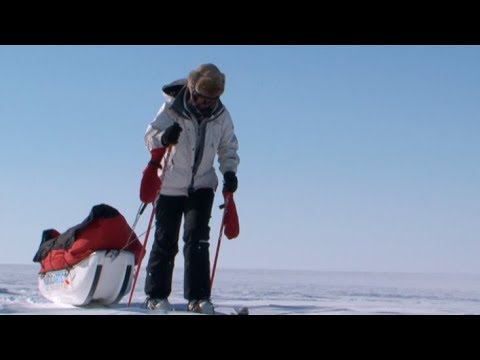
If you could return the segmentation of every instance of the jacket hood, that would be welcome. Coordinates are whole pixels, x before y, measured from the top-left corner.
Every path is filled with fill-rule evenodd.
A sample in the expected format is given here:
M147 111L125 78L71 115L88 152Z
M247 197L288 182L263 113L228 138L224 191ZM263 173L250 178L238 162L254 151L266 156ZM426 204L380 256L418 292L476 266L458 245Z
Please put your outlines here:
M174 111L179 115L187 119L192 119L192 116L194 116L187 106L187 96L189 92L187 85L187 79L181 79L173 82L162 87L162 90L165 96L166 103L170 105L170 108ZM218 116L225 110L223 104L219 98L218 106L209 118L210 119L216 118Z

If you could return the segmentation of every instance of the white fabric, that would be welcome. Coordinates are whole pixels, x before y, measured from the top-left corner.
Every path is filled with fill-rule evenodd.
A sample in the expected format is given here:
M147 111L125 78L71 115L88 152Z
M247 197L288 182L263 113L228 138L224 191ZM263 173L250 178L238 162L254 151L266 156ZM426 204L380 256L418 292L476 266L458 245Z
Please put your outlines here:
M153 149L162 147L161 138L166 128L177 122L182 128L178 144L173 146L160 194L176 196L188 194L188 189L192 184L194 190L201 188L211 188L215 191L218 185L218 179L213 166L216 154L218 156L219 168L222 174L228 171L237 172L237 167L239 163L237 139L234 132L233 123L227 108L216 117L203 120L201 126L206 126L205 139L203 153L192 183L193 174L196 150L199 144L200 127L195 119L189 119L181 116L171 108L174 98L165 94L166 101L162 106L153 121L149 124L145 136L145 144L149 151ZM159 169L159 177L165 167L162 163L163 169Z

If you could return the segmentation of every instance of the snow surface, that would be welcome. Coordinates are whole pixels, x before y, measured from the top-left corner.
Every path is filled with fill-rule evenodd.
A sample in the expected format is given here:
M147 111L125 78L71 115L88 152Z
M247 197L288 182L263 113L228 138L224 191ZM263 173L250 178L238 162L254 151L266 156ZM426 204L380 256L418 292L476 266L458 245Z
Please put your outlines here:
M251 315L275 315L279 314L306 315L335 314L480 314L480 274L437 274L332 272L271 270L235 270L218 268L212 298L217 310L223 313L233 313L234 307L248 306ZM153 312L142 308L145 297L143 290L146 269L142 269L135 291L131 307L127 307L128 296L124 297L120 303L110 307L93 306L83 307L55 304L42 297L38 290L37 277L39 265L0 265L0 314L13 314L120 315L167 314L159 311ZM177 310L168 314L185 314L186 302L183 298L183 288L182 269L175 269L173 290L170 300Z

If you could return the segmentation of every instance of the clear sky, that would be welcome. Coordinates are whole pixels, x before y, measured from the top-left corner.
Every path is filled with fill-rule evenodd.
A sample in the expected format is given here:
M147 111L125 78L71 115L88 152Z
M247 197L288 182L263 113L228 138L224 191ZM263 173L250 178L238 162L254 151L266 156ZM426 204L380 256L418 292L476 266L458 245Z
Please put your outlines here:
M29 264L37 249L43 229L54 228L63 231L85 219L92 206L104 202L118 209L132 225L140 202L138 194L141 174L150 157L143 143L144 132L163 102L161 86L184 76L201 63L214 62L226 75L227 85L223 100L233 117L240 145L239 188L235 196L240 218L241 236L234 240L223 239L219 267L242 268L428 272L480 272L480 46L252 46L0 46L0 145L1 167L0 207L1 241L0 263ZM211 224L212 258L218 238L221 196L218 191ZM149 207L136 228L138 235L146 230ZM180 251L176 264L184 265Z

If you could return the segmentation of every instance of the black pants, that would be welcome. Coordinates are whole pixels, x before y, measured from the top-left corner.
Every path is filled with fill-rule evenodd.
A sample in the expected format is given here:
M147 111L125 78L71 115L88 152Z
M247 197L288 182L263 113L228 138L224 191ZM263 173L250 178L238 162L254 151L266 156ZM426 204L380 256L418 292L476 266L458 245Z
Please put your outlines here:
M156 224L155 237L147 267L147 276L145 286L145 293L149 296L155 298L167 298L171 292L175 256L178 252L178 246L179 232L182 218L184 214L184 256L185 260L184 271L184 298L189 300L210 298L210 277L209 236L210 230L209 223L213 204L214 194L213 189L200 189L187 196L169 196L161 195L158 202L156 212Z

